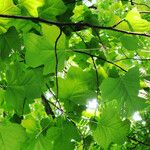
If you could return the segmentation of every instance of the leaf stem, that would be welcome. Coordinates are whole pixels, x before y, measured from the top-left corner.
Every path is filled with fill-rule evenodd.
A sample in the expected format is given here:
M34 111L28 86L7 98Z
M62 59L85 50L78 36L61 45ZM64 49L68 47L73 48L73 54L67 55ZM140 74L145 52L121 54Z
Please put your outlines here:
M55 54L55 60L56 64L55 68L56 82L56 101L58 102L60 109L61 107L61 106L58 99L59 95L59 87L58 83L59 85L58 80L58 62L59 64L58 60L57 47L58 42L62 34L62 30L60 28L60 32L55 42L55 46L54 50Z

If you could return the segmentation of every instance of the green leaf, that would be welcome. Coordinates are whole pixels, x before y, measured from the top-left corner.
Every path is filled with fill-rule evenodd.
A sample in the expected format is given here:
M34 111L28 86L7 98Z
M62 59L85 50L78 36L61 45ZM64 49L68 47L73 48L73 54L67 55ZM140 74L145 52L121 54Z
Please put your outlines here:
M18 9L16 5L14 5L13 0L0 0L0 14L15 15L19 14L20 12L19 7ZM3 19L5 18L0 18L0 33L5 32L7 31L6 26L10 20L11 19L5 19L7 18Z
M16 29L22 32L27 33L29 33L27 32L34 30L32 31L37 31L37 32L41 31L41 26L40 25L28 20L16 20L12 22L11 25L15 26Z
M45 0L45 4L39 11L40 16L43 18L48 19L52 19L50 20L55 19L55 17L62 14L66 11L66 7L63 2L62 0Z
M110 104L106 106L106 107L102 112L100 119L97 125L97 128L93 132L93 136L95 140L102 148L107 149L108 149L108 146L112 143L123 144L125 141L126 137L129 132L129 128L130 126L128 121L126 120L122 121L120 118L120 114L118 112L118 108L117 110L116 104L112 103L108 103Z
M127 4L128 2L128 0L122 0L120 1L124 4Z
M30 134L40 132L40 130L39 125L37 120L30 115L28 115L22 120L21 124L26 130L27 133L32 133Z
M130 0L98 0L94 3L90 0L92 6L87 6L86 0L0 0L0 150L83 150L96 150L105 149L109 150L148 149L149 130L148 126L149 112L149 107L150 91L150 63L149 58L150 40L149 36L150 28L150 18L148 12L148 0L134 0L138 3L143 4L131 6ZM108 30L100 29L96 26L108 27ZM141 32L138 36L130 32ZM113 27L121 30L111 31ZM129 126L128 118L132 124ZM121 29L128 32L122 33ZM123 71L121 67L123 68L129 71ZM55 77L58 77L58 85ZM24 135L20 134L22 129Z
M38 9L37 11L38 7L39 7L43 6L44 2L44 0L20 0L20 4L26 8L30 14L31 16L38 17Z
M96 85L96 81L95 74L93 72L83 71L81 68L73 67L71 68L70 68L68 72L67 77L63 79L64 78L59 78L59 96L60 100L64 102L67 101L71 101L77 104L86 104L86 103L88 100L96 97L96 91L95 93Z
M26 141L22 147L22 150L53 150L53 145L52 140L50 140L46 137L41 134L39 136L35 138L36 137L32 137L30 136Z
M74 142L72 141L80 141L80 136L78 131L75 125L74 126L71 122L67 121L60 121L60 125L56 127L52 127L48 129L47 134L47 138L52 141L54 142L54 146L53 150L74 150L75 146Z
M124 35L120 37L120 40L123 46L128 50L138 50L140 48L139 43L139 41L137 37L130 36Z
M144 108L146 104L145 104L144 100L139 97L138 98L139 88L139 71L137 67L133 67L135 68L130 69L125 75L119 78L108 78L103 81L101 85L101 89L102 99L104 102L109 101L116 99L121 105L121 107L124 107L125 105L125 110L126 110L128 115L130 115L134 112Z
M7 82L8 82L5 99L6 99L7 105L8 107L13 108L16 112L20 114L23 112L24 104L28 105L30 101L27 100L31 99L38 98L41 96L41 92L42 80L43 80L41 76L42 75L41 71L37 70L23 70L22 67L24 67L20 64L16 64L12 66L11 67L7 72Z
M60 31L58 27L54 26L51 26L43 25L43 36L39 36L35 34L32 33L25 35L24 40L25 46L27 51L26 54L26 60L28 65L34 68L39 66L44 65L44 74L52 73L55 72L55 65L56 67L55 58L55 51L54 53L55 42L58 36ZM63 69L65 58L65 54L66 38L64 34L62 34L58 42L57 47L58 51L57 52L59 61L58 65L58 69L60 70Z
M125 16L126 21L119 24L116 28L119 29L124 30L128 30L130 31L132 27L133 31L138 32L150 32L150 22L146 21L148 20L142 19L142 18L139 12L135 6L131 11L129 11L126 17Z
M26 138L25 130L19 125L18 124L10 123L8 124L0 124L0 149L3 150L19 150L21 149L21 145L22 145Z
M8 32L1 35L0 36L0 57L4 58L9 56L9 54L13 51L19 51L21 48L21 44L18 33L17 32L15 28L13 27L11 28L7 31Z

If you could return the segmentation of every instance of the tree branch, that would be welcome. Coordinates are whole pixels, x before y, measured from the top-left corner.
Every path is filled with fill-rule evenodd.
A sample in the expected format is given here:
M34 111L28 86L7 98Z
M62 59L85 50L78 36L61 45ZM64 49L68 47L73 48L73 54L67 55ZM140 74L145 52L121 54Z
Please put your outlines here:
M93 25L88 23L84 23L78 22L80 23L66 22L57 22L48 20L41 18L36 17L24 16L6 15L8 14L0 14L0 17L3 18L8 18L17 19L28 20L36 22L40 22L52 25L55 25L61 27L67 26L78 27L89 27L95 29L109 30L112 31L123 33L125 34L136 35L148 37L150 37L150 34L146 33L137 32L133 32L124 30L117 29L112 27L108 27L96 25Z
M96 58L104 61L117 67L123 71L126 72L128 72L120 66L110 61L98 56L91 54L87 53L87 52L75 50L71 50L70 52L75 52L79 53L90 56L91 57L95 57Z

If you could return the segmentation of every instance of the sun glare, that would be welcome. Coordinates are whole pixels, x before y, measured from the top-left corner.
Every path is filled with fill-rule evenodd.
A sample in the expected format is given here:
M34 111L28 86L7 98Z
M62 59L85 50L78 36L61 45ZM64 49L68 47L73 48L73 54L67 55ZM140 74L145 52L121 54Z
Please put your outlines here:
M83 3L87 6L91 6L96 3L97 0L92 0L91 2L87 0L83 0Z
M46 99L49 99L53 97L53 96L52 92L51 94L49 90L45 92Z
M86 105L88 110L96 110L98 106L98 104L97 99L93 99L87 102L89 103Z
M139 113L140 112L135 112L132 118L133 118L134 121L141 121L142 119L142 118Z

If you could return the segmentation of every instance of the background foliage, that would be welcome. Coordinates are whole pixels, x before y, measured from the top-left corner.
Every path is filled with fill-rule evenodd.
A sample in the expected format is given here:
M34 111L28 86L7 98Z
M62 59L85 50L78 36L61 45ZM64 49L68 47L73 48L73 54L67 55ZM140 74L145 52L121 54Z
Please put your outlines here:
M124 150L128 149L147 150L150 148L150 136L149 132L150 120L149 116L150 82L150 7L149 0L99 0L95 1L67 0L0 0L0 150L100 150L104 149L115 150Z

